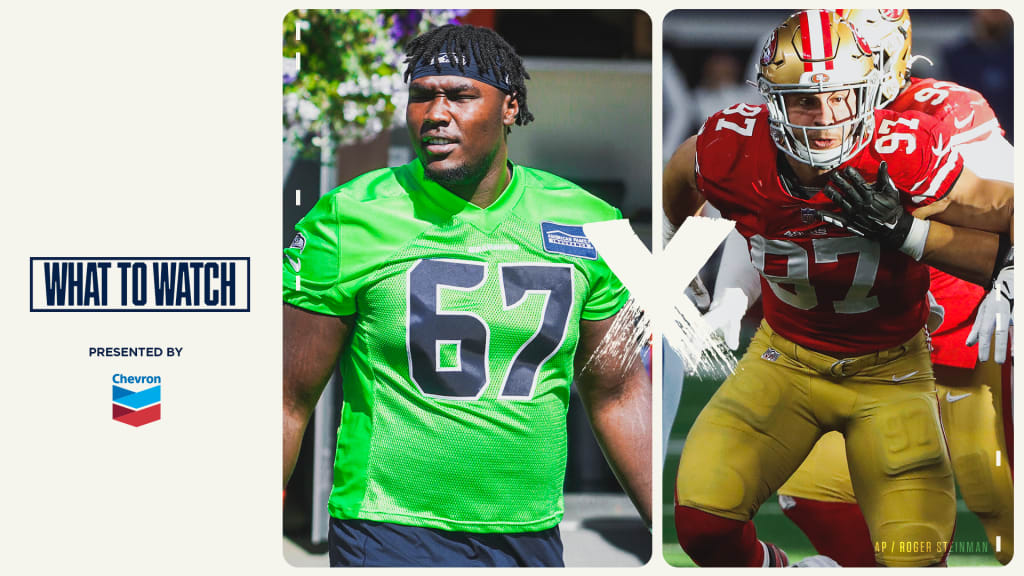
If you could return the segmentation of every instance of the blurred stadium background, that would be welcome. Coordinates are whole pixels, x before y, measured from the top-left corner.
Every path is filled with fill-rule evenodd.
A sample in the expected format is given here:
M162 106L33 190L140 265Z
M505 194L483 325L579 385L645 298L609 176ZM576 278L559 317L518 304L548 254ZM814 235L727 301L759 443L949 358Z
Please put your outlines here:
M509 157L515 162L554 173L577 183L620 209L649 248L651 239L652 129L651 21L644 12L632 10L581 11L473 10L459 11L459 22L492 27L519 51L532 78L527 82L529 107L537 119L526 127L514 127L509 138ZM561 526L568 566L640 566L651 557L651 536L612 475L591 432L578 395L573 390L568 417L569 450L566 480L566 515ZM305 436L299 462L286 491L283 519L286 559L294 565L326 565L327 499L329 495L341 393L336 379L329 384ZM414 158L405 126L394 126L368 141L339 147L335 155L321 159L300 153L286 138L284 164L282 247L292 240L294 224L311 208L320 194L303 192L298 203L296 190L324 192L371 169L404 164ZM419 21L419 10L399 11L361 11L390 19L398 12L402 22ZM285 29L285 81L287 90L292 53L287 50L294 30Z
M756 59L770 31L796 9L784 10L675 10L665 16L663 31L663 159L665 163L679 144L697 131L707 115L738 102L759 104L763 102L756 90L744 82L754 79ZM1013 26L1011 17L1002 10L911 10L913 54L927 56L934 65L919 60L913 69L914 75L954 81L984 93L1000 120L1009 141L1013 142ZM673 566L694 566L676 540L673 513L673 493L679 458L688 430L699 412L719 386L722 380L688 378L684 386L680 409L672 426L663 477L663 556ZM998 566L979 520L969 512L958 494L958 511L954 544L949 557L949 566ZM763 505L754 520L761 538L783 547L792 562L816 553L807 538L783 515L774 496ZM744 321L737 358L741 356L759 321L761 308L757 304ZM701 272L710 290L714 291L713 280L717 254Z

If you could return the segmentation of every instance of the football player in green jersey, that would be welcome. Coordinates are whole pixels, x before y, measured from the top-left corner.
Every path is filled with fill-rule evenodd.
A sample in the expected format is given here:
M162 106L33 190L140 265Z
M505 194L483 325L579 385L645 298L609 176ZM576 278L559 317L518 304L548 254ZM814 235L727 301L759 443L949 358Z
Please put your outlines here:
M411 94L406 118L417 158L411 164L367 173L325 195L301 222L284 261L284 479L290 476L309 416L336 363L340 363L344 395L330 502L330 556L332 565L562 566L558 525L563 513L562 491L566 462L566 412L574 376L593 428L613 471L649 526L651 515L651 383L622 326L628 294L583 232L582 224L620 218L619 211L566 180L509 162L506 143L510 128L533 120L526 103L526 74L518 54L494 31L470 26L444 26L414 39L406 50ZM587 363L600 345L605 352L601 361Z

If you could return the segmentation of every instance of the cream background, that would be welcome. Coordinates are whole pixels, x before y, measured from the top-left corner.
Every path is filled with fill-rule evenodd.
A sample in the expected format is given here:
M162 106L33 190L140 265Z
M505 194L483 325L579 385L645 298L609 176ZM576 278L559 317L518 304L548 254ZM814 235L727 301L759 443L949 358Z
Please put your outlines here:
M43 8L5 5L0 11L4 79L0 93L0 182L4 195L4 279L0 286L4 338L0 347L5 389L0 408L2 434L0 568L4 573L181 573L186 571L271 574L294 570L282 560L280 508L280 233L281 155L280 26L285 13L299 5L287 3L184 2L153 5L123 2L50 2ZM251 313L28 313L28 265L30 256L251 256ZM163 379L163 420L137 429L110 420L110 375L115 372L160 374ZM184 346L181 358L117 360L88 358L88 346ZM653 20L654 63L660 63L661 19L674 5L658 0L603 4L608 8L644 8ZM640 573L669 572L660 555L660 474L655 474L655 555ZM661 89L654 89L653 155L660 159ZM550 4L530 0L514 7L551 8ZM594 8L594 3L562 2L559 7ZM655 386L655 415L660 414L660 387ZM651 181L660 182L660 162L655 162ZM661 85L660 65L655 66L653 84Z

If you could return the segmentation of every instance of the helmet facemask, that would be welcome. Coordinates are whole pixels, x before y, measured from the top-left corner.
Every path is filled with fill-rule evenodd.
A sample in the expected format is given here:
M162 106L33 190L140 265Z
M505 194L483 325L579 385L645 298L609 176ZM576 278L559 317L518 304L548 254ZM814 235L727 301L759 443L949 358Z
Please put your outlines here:
M788 156L813 167L828 170L840 165L860 152L871 140L874 128L874 117L873 110L878 99L880 75L875 70L871 77L859 82L780 85L770 83L762 77L759 81L759 91L767 99L771 134L777 146ZM790 120L785 97L790 94L810 94L831 93L848 90L852 92L851 100L854 108L849 117L839 122L823 126L796 124ZM841 146L823 150L816 150L811 145L814 135L828 131L841 131Z

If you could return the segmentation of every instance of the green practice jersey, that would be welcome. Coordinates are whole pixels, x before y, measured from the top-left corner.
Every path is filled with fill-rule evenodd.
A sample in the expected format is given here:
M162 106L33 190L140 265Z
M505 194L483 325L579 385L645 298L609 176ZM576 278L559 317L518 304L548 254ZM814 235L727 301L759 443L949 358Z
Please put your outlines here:
M566 419L580 320L601 320L616 314L629 295L582 232L581 224L620 218L618 211L570 182L540 171L513 165L512 181L495 203L483 210L425 179L419 161L400 167L371 172L343 185L321 199L297 227L298 234L284 256L284 301L312 312L355 318L350 342L340 359L344 395L329 508L332 516L472 532L515 532L547 529L560 522L566 458Z

